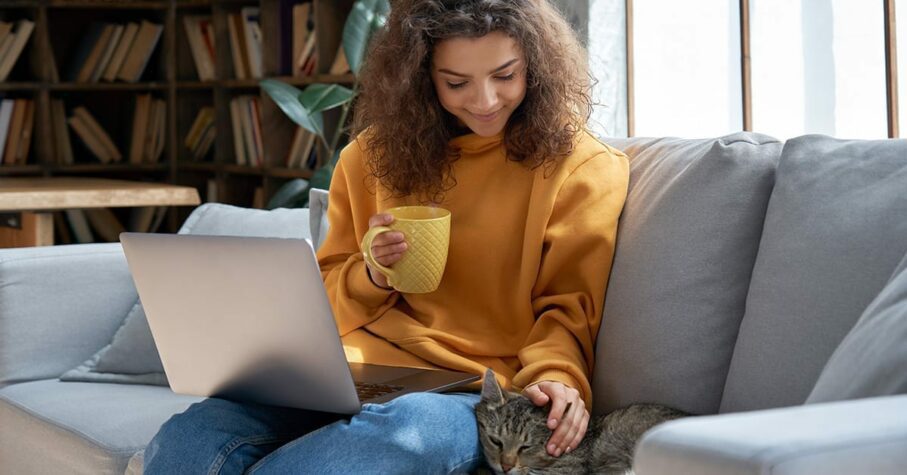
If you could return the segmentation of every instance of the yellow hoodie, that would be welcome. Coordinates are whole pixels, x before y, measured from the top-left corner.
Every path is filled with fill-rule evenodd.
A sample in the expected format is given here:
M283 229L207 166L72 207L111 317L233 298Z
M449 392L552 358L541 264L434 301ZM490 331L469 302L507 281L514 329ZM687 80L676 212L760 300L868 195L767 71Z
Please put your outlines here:
M420 203L411 198L393 198L386 189L367 184L365 142L353 141L343 150L331 184L328 209L329 231L318 253L322 274L348 359L367 363L446 368L480 374L490 366L506 386L515 390L542 380L559 381L580 391L587 405L591 405L590 377L596 336L600 325L605 291L612 263L618 219L626 197L628 181L628 159L622 152L603 144L585 132L578 137L574 152L552 169L543 166L533 169L506 159L501 134L490 138L470 134L455 138L450 144L460 149L461 158L452 166L457 185L445 193L441 206L452 211L448 262L439 289L429 294L406 294L377 287L369 278L359 246L371 216L391 207Z

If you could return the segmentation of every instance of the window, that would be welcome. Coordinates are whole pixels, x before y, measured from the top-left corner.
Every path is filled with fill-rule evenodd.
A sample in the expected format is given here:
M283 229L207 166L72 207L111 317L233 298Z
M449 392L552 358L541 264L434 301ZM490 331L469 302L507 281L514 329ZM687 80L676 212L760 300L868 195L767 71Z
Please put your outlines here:
M593 89L593 99L597 105L593 108L590 127L597 135L608 137L624 137L628 136L627 123L627 73L625 0L590 0L589 9L589 17L591 21L589 38L590 66L593 76L597 81Z
M897 74L898 80L898 92L899 104L898 108L899 136L903 138L907 137L907 0L895 0L895 6L896 18L897 60L898 70Z

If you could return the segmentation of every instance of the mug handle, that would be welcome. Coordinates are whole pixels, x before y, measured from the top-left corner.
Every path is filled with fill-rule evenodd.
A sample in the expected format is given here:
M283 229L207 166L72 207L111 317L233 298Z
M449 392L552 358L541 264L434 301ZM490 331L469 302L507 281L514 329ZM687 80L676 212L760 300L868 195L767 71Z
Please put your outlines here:
M385 226L377 226L369 229L363 238L361 244L361 250L365 259L368 264L377 269L388 279L388 284L393 286L393 278L395 274L394 270L388 267L382 265L375 260L372 254L371 249L373 239L380 234L389 231L393 231L392 228Z

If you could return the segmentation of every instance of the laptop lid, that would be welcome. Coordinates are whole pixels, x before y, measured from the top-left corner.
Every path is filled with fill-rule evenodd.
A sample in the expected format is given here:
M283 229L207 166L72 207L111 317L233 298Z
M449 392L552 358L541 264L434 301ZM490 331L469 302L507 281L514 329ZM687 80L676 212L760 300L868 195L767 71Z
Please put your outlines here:
M214 396L267 404L347 414L357 413L361 406L324 287L314 250L308 240L271 238L131 233L122 233L121 242L166 373L173 392L203 396ZM367 365L352 365L358 381L390 384L398 388L394 393L380 395L365 402L381 402L412 391L439 391L477 380L478 376L465 373Z

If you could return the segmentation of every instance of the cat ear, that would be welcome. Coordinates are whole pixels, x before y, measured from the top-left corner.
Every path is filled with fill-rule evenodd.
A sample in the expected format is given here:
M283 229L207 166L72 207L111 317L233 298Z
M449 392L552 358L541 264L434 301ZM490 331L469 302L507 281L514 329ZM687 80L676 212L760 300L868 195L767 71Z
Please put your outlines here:
M496 380L492 369L488 368L485 374L481 394L481 399L484 401L496 404L504 404L504 395L500 386Z

